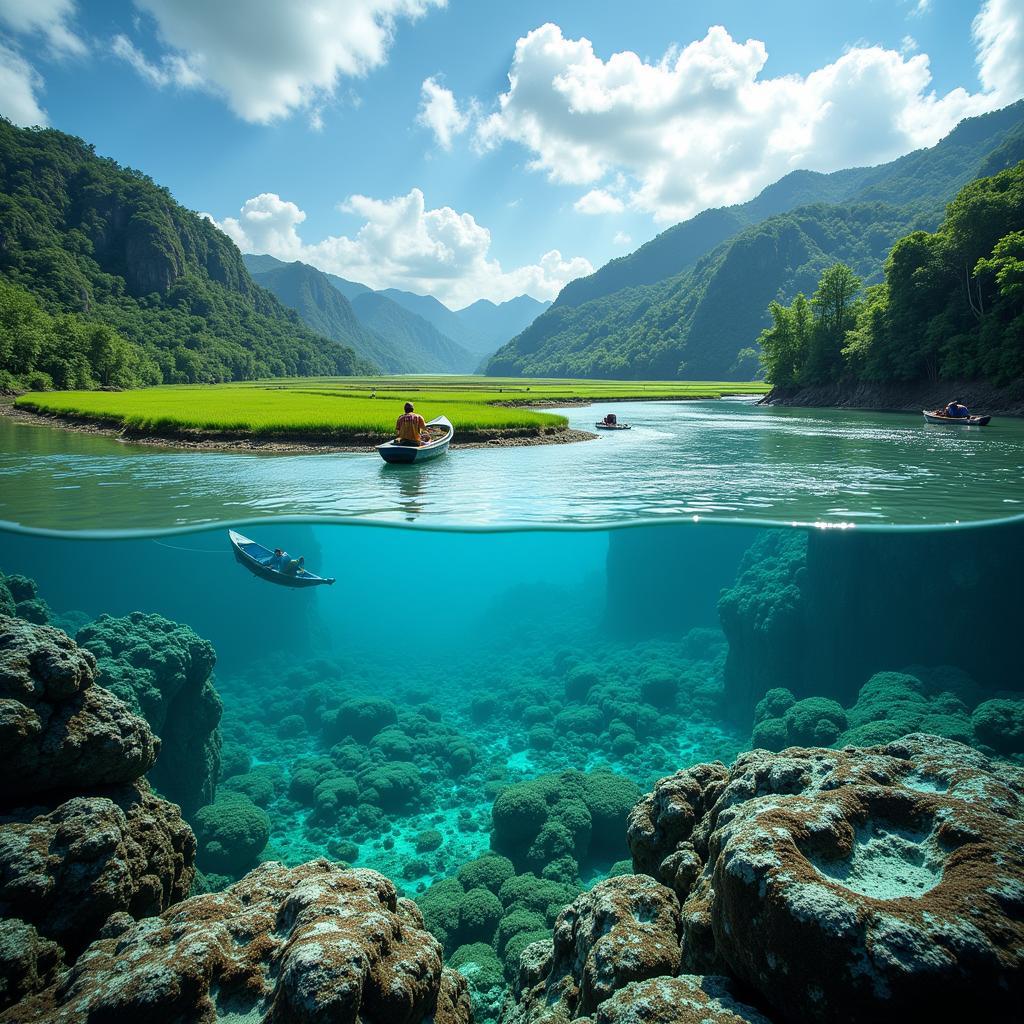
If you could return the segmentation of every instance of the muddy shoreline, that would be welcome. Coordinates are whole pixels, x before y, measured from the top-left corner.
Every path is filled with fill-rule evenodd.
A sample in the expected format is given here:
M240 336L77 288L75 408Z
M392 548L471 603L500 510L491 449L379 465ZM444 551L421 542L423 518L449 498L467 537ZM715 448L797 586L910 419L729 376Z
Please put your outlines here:
M55 427L72 432L109 437L124 443L180 451L199 451L276 454L341 453L373 453L374 446L387 439L376 435L354 434L343 438L321 439L313 437L277 437L263 440L230 432L188 431L164 434L126 429L117 422L48 414L15 407L12 400L5 400L0 405L0 414L20 423ZM520 428L489 432L457 430L451 448L480 448L515 447L575 443L597 439L597 433L568 429L538 432Z

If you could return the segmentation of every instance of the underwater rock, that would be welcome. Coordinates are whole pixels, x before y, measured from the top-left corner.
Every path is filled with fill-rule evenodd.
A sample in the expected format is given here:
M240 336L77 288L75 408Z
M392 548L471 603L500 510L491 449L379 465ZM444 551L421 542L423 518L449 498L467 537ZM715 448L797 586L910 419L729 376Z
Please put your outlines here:
M350 1024L468 1024L471 1020L467 983L460 974L442 967L441 945L423 929L421 917L412 902L398 897L393 883L374 871L343 869L322 859L289 869L278 863L266 863L224 892L196 896L113 937L94 942L59 983L10 1010L0 1021L34 1024L52 1020L185 1020L209 1024L229 1014L280 1024L324 1022Z
M544 1020L573 1020L589 1016L618 991L639 980L675 975L679 967L681 926L679 905L674 892L645 875L610 878L580 896L557 917L551 944L535 944L525 955L514 995L502 1012L502 1024L530 1024Z
M213 799L220 768L221 739L218 728L223 706L210 677L216 658L213 646L188 627L159 616L134 612L124 617L103 616L79 631L75 640L94 654L98 665L97 682L120 698L137 713L144 717L161 740L161 757L149 775L154 787L181 806L186 816Z
M39 625L47 624L50 620L50 610L46 602L39 597L36 581L21 575L6 575L0 571L0 616L15 616Z
M930 735L914 734L882 747L839 750L791 748L778 754L756 749L740 756L729 770L722 764L699 765L662 780L631 812L628 835L635 865L673 888L682 903L684 969L730 974L752 988L787 1019L798 1021L900 1021L910 1019L1008 1020L1020 1009L1024 990L1024 771L989 759L968 746Z
M62 963L63 953L58 945L40 936L35 927L15 918L0 920L0 1012L26 996L39 991L52 984Z
M142 781L97 795L75 797L54 808L29 807L0 814L0 916L17 918L35 927L41 935L58 943L72 958L97 935L111 913L126 912L135 917L158 913L187 895L194 875L195 839L174 805L156 797Z
M768 1018L735 998L728 978L718 976L682 975L677 977L658 977L626 985L598 1007L593 1017L593 1024L770 1024Z
M18 806L47 794L77 793L133 781L153 766L160 746L144 720L134 714L115 696L95 683L95 661L91 653L78 647L68 636L55 628L36 625L17 618L0 617L0 774L4 777L0 807Z
M742 560L735 584L723 591L719 603L720 622L730 644L725 671L725 707L738 723L747 724L757 702L771 688L786 687L798 698L824 694L848 706L865 679L886 668L916 664L960 666L982 681L1019 680L1017 629L1020 567L1024 562L1024 531L979 530L876 533L770 530L757 539Z

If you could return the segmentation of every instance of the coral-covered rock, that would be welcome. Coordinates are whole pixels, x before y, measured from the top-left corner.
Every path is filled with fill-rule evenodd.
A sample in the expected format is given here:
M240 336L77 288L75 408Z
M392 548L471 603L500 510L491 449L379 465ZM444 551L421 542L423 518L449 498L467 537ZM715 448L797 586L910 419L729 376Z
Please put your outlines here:
M188 627L156 615L135 612L120 618L104 615L78 632L76 641L95 655L98 667L97 681L124 701L132 710L143 716L162 741L161 757L149 775L154 787L181 806L187 815L213 799L220 766L221 739L218 728L223 706L210 677L216 658L213 646Z
M0 920L0 1011L25 997L43 989L53 983L63 958L62 950L57 944L41 937L35 928L16 918Z
M194 875L195 840L189 827L183 822L176 806L155 797L142 782L99 795L72 798L54 808L27 808L0 815L0 917L18 917L73 956L94 938L111 914L124 911L135 917L158 913L187 895Z
M0 807L11 807L34 800L44 794L63 794L129 782L141 776L153 765L160 746L145 721L134 714L112 694L95 684L95 658L58 629L9 617L0 617L0 777Z
M193 818L199 852L199 864L202 870L238 877L255 865L258 857L265 847L270 838L270 822L267 814L244 795L228 791L224 793L213 803L200 808Z
M505 1008L502 1024L533 1024L542 1021L567 1021L589 1016L615 993L634 982L676 974L681 958L680 941L681 925L679 904L672 891L643 875L610 878L577 898L556 920L552 943L541 956L540 944L529 947L530 955L524 954L514 998Z
M878 748L833 750L792 748L776 755L759 749L740 756L731 768L705 764L663 780L633 810L628 829L635 865L673 887L682 901L684 966L692 970L723 969L757 991L788 1020L837 1021L970 1018L992 1020L1012 1017L1024 998L1024 771L991 761L973 748L934 736L915 734Z
M181 1020L211 1024L228 1012L273 1024L327 1022L342 1024L467 1024L472 1019L464 977L442 967L441 945L422 928L422 919L412 902L399 898L392 883L374 871L344 869L320 859L289 870L277 862L263 865L226 891L193 897L158 916L139 922L116 937L96 941L58 984L18 1005L18 1016L0 1015L1 1021L23 1024L55 1020Z
M620 990L599 1006L593 1018L594 1024L771 1024L762 1014L736 999L728 979L720 976L683 975L678 977L659 977L631 984Z

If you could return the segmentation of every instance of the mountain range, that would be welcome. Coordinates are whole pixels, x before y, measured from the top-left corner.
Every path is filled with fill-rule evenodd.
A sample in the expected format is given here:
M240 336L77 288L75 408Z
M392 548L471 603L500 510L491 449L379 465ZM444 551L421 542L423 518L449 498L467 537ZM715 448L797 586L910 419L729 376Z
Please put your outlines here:
M455 312L435 298L393 288L378 291L300 262L286 263L268 255L244 255L243 260L254 280L291 308L314 330L345 344L389 373L472 373L503 343L521 331L550 305L523 295L499 305L483 299Z
M551 307L489 359L485 372L494 375L630 378L750 379L758 367L749 349L767 322L767 305L774 299L788 303L799 291L812 292L823 269L838 260L847 263L868 283L879 282L890 247L899 239L915 229L935 230L947 204L967 181L1013 165L1024 156L1024 104L1024 100L1002 110L963 121L938 144L877 167L847 169L828 174L799 170L785 176L745 204L706 211L667 230L636 250L565 286Z

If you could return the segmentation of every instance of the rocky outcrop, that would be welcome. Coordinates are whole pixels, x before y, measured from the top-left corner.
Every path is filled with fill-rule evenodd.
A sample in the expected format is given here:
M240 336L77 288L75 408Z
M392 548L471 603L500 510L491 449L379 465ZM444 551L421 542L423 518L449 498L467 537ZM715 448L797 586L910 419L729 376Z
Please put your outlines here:
M71 959L100 932L110 914L124 912L136 918L159 913L188 894L194 876L195 838L175 806L157 798L142 781L97 795L75 797L51 809L36 807L0 814L0 917L18 919L34 926L41 935L58 943Z
M95 684L95 658L59 630L15 618L0 617L0 902L0 1009L52 983L63 960L70 963L116 914L128 920L161 911L188 894L194 875L195 839L176 806L154 796L142 776L153 764L160 746L146 722L132 712L111 692Z
M343 869L323 859L289 869L278 863L266 863L226 891L193 897L158 916L132 924L122 921L110 929L115 933L94 943L59 982L0 1017L5 1024L68 1020L182 1020L210 1024L229 1013L275 1024L329 1022L347 1024L469 1024L471 1017L465 979L443 967L441 945L423 929L423 920L413 902L399 898L392 882L373 871Z
M223 707L210 677L216 658L213 646L190 628L159 616L134 612L124 617L104 616L80 630L75 639L97 657L97 681L118 696L132 710L144 717L161 741L161 757L148 776L155 787L190 815L199 807L213 801L220 764L221 739L218 727Z
M0 809L32 802L44 795L60 795L130 782L142 776L154 763L160 746L145 721L132 714L118 698L95 683L95 658L57 629L9 617L0 617L0 774L3 778Z
M761 1021L759 1015L731 998L727 980L677 976L682 958L680 905L672 890L645 875L611 877L580 896L557 917L552 942L536 942L523 952L517 985L501 1016L502 1024L562 1024L569 1021L594 1022L663 1022L667 1024L694 1021Z
M63 952L57 944L41 937L33 926L16 919L0 920L0 1012L23 998L47 987L54 982L63 959Z
M925 1019L1005 1020L1019 1011L1024 993L1024 771L992 762L974 749L939 737L915 734L881 747L839 750L792 748L777 754L755 749L739 757L732 767L701 765L662 780L634 809L627 829L636 869L650 873L673 889L682 906L683 970L725 972L753 990L786 1020L804 1022Z

